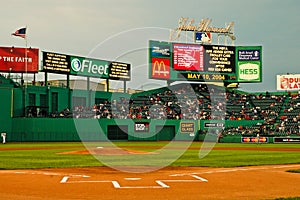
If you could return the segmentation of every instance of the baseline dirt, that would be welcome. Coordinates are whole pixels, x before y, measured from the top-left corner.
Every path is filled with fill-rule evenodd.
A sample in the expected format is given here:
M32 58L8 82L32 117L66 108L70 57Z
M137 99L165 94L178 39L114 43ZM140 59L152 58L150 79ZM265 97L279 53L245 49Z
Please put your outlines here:
M105 167L77 168L57 169L25 170L4 170L0 171L0 183L1 187L0 194L0 199L7 199L20 200L26 199L30 200L83 199L99 199L110 200L108 199L131 200L139 199L148 200L176 200L180 199L184 200L203 199L248 199L258 200L261 199L273 199L279 197L287 197L300 196L300 174L285 172L289 169L299 169L300 165L276 165L274 166L244 167L234 168L215 168L193 167L169 167L149 173L128 173L117 171L113 169Z
M109 155L116 155L137 154L155 154L155 152L149 152L137 150L132 150L132 148L136 148L134 149L141 148L141 149L145 147L142 147L125 146L121 148L112 147L108 147L94 148L95 149L90 148L89 150L81 150L65 152L59 153L62 154L80 154ZM245 151L270 151L289 152L300 152L300 148L279 148L259 147L254 147L256 148L250 147L214 147L213 150L221 150L225 151L229 150L236 151L234 150ZM156 146L147 146L147 149L157 150L159 148ZM199 148L193 147L192 149L190 146L189 150L199 150ZM181 147L176 147L174 148L169 148L172 149L178 149Z

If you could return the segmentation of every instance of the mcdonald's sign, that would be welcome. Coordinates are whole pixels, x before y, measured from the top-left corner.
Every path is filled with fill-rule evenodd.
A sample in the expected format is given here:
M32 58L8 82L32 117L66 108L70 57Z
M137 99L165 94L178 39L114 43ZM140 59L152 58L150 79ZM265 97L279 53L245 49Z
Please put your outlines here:
M170 61L169 59L159 58L152 58L152 61L151 78L166 79L170 79Z

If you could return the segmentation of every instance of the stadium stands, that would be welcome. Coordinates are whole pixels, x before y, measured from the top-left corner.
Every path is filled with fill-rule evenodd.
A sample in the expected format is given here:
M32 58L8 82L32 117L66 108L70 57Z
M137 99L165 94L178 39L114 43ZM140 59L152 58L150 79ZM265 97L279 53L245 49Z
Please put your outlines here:
M300 97L299 93L272 93L267 92L258 94L254 93L249 93L210 84L194 84L183 83L137 93L130 96L121 94L114 98L105 97L90 107L78 104L69 109L67 107L59 111L50 113L48 109L47 105L31 105L26 107L27 117L84 118L93 118L98 119L102 118L109 119L136 119L183 120L216 120L235 121L234 125L226 126L223 131L223 135L254 135L258 134L265 135L300 135ZM1 80L2 86L16 88L21 88L22 86L10 83L13 81L1 75ZM241 121L252 121L257 120L262 122L245 126L238 122ZM33 86L42 91L43 86ZM41 100L44 94L40 94Z
M255 125L247 126L242 126L226 127L222 134L256 135L258 132L262 135L278 135L299 134L300 126L300 95L293 96L278 94L271 94L267 92L263 94L252 94L212 85L208 86L205 84L179 84L166 88L162 88L149 92L142 92L127 99L123 97L118 99L107 100L90 108L79 106L73 108L73 117L78 118L93 118L134 119L159 119L163 120L168 119L178 120L182 119L187 120L262 120L263 122ZM68 115L59 115L65 117Z

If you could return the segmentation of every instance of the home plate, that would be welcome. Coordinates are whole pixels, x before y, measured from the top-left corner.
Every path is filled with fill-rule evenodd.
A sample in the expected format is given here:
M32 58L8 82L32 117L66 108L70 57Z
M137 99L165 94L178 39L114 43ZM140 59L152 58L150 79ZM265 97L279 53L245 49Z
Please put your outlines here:
M126 180L141 180L141 178L123 178Z

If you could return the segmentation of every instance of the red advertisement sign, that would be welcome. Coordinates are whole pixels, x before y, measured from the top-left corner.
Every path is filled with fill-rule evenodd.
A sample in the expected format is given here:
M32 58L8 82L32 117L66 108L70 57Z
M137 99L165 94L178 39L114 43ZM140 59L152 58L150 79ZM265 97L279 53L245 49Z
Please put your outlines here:
M39 58L39 49L33 48L26 48L6 47L0 47L0 71L5 72L23 72L34 73L38 72L39 66L38 68ZM26 54L25 50L27 50Z
M298 74L294 74L292 75L277 75L277 90L299 90L300 88L300 75Z
M174 44L173 47L173 61L174 65L173 66L175 70L195 71L203 71L204 67L204 50L203 46L199 45L183 44Z
M170 61L169 59L161 58L152 58L152 78L165 79L169 79L170 77Z

